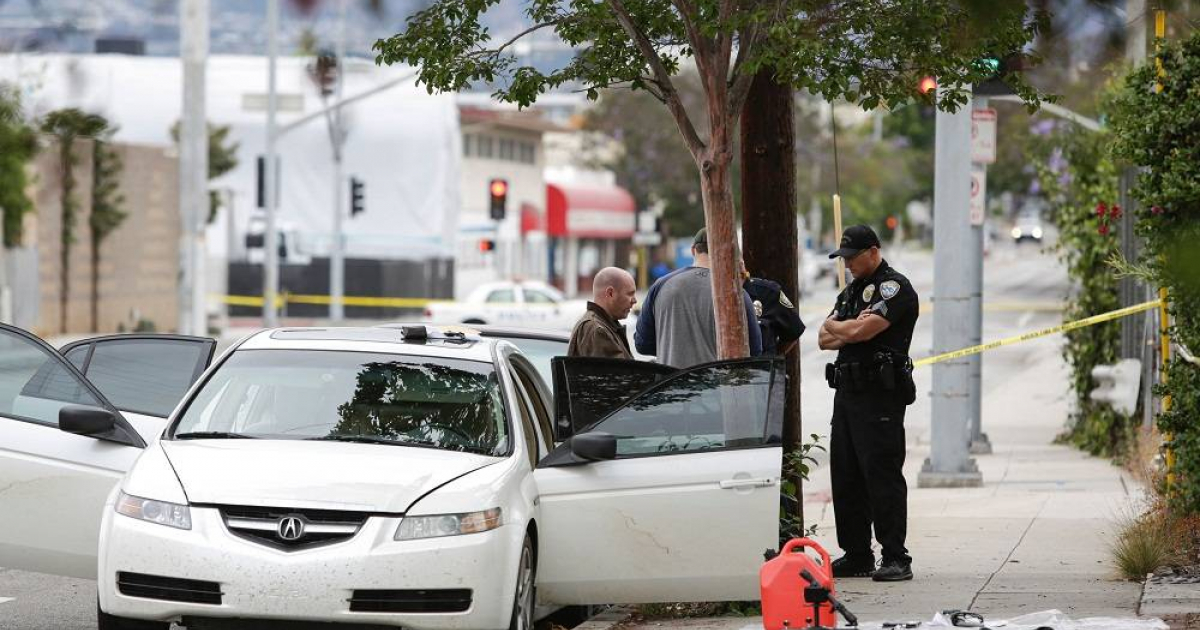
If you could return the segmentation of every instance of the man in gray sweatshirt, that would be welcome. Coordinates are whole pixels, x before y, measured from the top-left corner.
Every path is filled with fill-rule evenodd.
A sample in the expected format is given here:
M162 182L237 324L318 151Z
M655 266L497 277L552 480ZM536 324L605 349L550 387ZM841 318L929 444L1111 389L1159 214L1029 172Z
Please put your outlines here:
M685 368L717 360L715 315L714 311L709 254L706 229L701 229L695 236L692 247L694 264L675 271L659 279L649 290L635 330L635 347L640 354L656 356L661 363L678 368ZM761 334L752 300L743 289L750 351L753 357L762 353Z

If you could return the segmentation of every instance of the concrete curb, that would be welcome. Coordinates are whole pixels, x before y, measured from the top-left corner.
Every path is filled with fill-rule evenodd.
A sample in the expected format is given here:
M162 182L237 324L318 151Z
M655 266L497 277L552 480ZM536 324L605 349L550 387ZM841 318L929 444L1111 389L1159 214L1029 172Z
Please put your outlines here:
M574 630L610 630L631 619L634 610L633 608L618 606L614 606L603 611L593 616L586 621L575 628Z
M1144 588L1139 609L1140 615L1144 617L1164 617L1194 614L1200 616L1200 584L1177 584L1147 583Z

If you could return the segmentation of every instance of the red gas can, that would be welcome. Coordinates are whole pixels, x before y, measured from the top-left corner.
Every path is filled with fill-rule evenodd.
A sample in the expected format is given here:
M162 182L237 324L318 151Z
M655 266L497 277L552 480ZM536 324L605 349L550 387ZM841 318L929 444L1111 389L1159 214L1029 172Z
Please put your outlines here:
M820 604L815 624L813 617L813 606L805 601L804 590L810 583L800 574L805 569L834 596L834 582L829 554L818 544L807 538L789 540L776 557L764 563L760 571L760 587L764 630L802 630L815 625L827 628L835 628L837 622L833 606L828 602ZM809 548L819 554L819 562L806 552Z

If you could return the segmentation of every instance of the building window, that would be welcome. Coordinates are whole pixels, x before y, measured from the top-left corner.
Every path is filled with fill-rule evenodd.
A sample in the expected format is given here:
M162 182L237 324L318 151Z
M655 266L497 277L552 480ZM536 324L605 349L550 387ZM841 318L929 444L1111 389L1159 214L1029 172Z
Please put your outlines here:
M468 157L472 155L473 136L470 134L463 134L462 140L463 156Z
M476 145L477 143L477 156L483 158L493 158L493 153L494 145L492 136L481 135L477 137Z
M499 143L499 158L502 160L506 160L510 161L515 160L514 149L515 141L511 139L501 139Z
M536 164L536 147L533 143L527 142L521 142L519 146L519 161L528 164Z

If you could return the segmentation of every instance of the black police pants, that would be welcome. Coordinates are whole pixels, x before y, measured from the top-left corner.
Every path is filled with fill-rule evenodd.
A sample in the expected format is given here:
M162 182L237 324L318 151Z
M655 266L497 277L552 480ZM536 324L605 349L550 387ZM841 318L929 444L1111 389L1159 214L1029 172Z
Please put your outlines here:
M849 555L863 557L871 554L871 532L873 524L885 561L911 562L905 547L907 514L907 486L901 469L905 459L904 405L895 393L882 394L875 391L851 391L840 387L835 396L830 443L830 460L835 521L839 546Z

